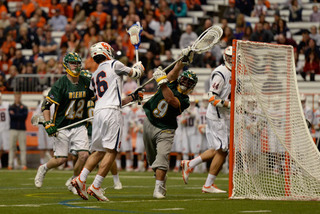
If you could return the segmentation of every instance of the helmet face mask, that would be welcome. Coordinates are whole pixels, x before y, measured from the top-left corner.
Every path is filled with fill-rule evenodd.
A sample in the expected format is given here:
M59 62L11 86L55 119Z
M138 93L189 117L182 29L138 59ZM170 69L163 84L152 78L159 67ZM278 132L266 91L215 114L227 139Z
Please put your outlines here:
M198 81L197 75L192 72L193 71L187 70L186 70L179 76L178 80L179 88L183 94L187 94L191 93L194 88L196 85Z
M63 65L66 70L67 73L73 77L78 77L80 74L82 67L82 60L80 56L76 53L74 52L70 52L66 54L63 60Z
M90 49L91 57L94 58L96 56L101 55L105 56L108 60L112 60L114 57L114 51L113 49L108 43L104 42L100 42L91 46Z
M232 67L232 46L228 46L225 50L223 56L224 62L226 67L231 71Z

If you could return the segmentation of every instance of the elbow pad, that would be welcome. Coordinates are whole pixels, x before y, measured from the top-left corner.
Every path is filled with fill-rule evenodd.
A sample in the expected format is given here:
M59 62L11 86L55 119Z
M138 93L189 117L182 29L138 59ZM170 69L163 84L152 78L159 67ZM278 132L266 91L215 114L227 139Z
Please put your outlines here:
M42 102L41 111L43 112L45 110L50 110L50 106L53 104L46 99Z

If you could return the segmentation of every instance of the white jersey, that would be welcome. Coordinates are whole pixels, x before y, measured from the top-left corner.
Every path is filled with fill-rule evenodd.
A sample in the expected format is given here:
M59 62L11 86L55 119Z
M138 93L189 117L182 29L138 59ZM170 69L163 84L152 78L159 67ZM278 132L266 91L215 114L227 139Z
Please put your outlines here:
M142 107L138 107L137 111L135 113L135 120L134 118L135 124L135 130L137 133L136 139L136 143L135 152L139 153L143 153L144 151L143 134L143 123L146 117L145 111L144 111Z
M6 131L10 129L10 124L9 107L9 102L2 102L0 105L0 132Z
M210 87L209 91L211 97L214 94L218 95L221 99L225 100L229 100L229 96L231 92L231 82L230 84L231 76L231 71L227 69L224 65L221 65L212 71L210 78ZM216 107L211 104L209 104L207 110L207 115L206 113L207 118L212 119L210 120L222 119L229 120L230 110L226 108L220 108Z
M131 69L119 61L115 60L109 60L100 64L95 72L93 73L90 86L90 89L93 90L97 98L95 105L95 114L102 109L109 108L121 108L121 98L123 83L122 75L127 75L130 73Z
M132 109L128 106L126 107L125 107L121 110L123 121L122 133L121 144L121 151L132 151L132 143L130 135L130 127L132 126L134 117Z

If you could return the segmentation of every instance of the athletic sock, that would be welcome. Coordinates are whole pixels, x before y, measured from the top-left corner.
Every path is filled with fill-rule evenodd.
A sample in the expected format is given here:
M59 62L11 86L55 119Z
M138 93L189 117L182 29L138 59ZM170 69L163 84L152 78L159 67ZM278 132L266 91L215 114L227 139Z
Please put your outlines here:
M176 160L176 164L175 167L180 168L181 162L181 160Z
M119 173L115 174L117 175L113 175L113 179L114 183L115 184L119 182L120 182L119 177Z
M79 176L80 180L80 181L85 182L86 182L87 176L89 175L90 171L88 169L84 168L83 169L80 174Z
M99 188L100 188L102 183L104 179L105 178L99 175L96 175L96 176L93 182L93 186L98 189Z
M193 159L189 162L189 167L193 168L199 164L203 162L201 156L199 156Z
M208 174L205 184L205 187L209 187L214 183L216 176L211 174Z

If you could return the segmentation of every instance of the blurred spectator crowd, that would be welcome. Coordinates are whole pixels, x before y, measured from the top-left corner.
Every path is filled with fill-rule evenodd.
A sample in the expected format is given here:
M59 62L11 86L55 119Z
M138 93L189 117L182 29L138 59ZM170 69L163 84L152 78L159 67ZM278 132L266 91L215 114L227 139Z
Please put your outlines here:
M289 10L289 22L301 22L303 7L301 0L288 0L282 4L272 4L267 0L229 0L221 12L213 16L207 15L201 19L198 24L188 24L182 27L179 21L179 17L187 17L189 11L203 11L203 6L213 2L209 0L135 0L131 1L121 0L10 0L0 0L0 91L41 91L52 84L58 77L64 73L62 63L65 52L72 51L78 52L82 57L84 68L93 72L97 66L90 57L89 49L92 44L101 41L106 41L114 48L115 58L129 66L135 62L135 52L126 30L138 20L144 29L141 35L141 49L146 50L139 52L139 57L146 69L145 74L141 81L145 81L152 76L153 69L160 65L165 67L175 60L171 49L182 49L191 44L206 29L214 24L220 24L224 31L220 46L216 46L210 51L201 55L197 55L192 66L197 67L214 68L220 64L223 49L231 44L234 39L293 45L295 52L297 70L305 80L308 75L311 81L315 81L315 74L319 74L320 38L317 25L307 29L301 29L302 40L298 42L293 39L293 34L287 26L287 21L281 17L280 10L284 9ZM314 4L309 22L320 23L320 14L317 4L319 0L309 0ZM274 11L274 21L271 23L265 20L269 9ZM259 17L259 21L253 24L246 20L247 17ZM305 55L303 63L298 64L300 55ZM146 90L154 91L155 87L151 86ZM234 29L230 27L230 23L234 24ZM216 19L220 23L212 23ZM164 56L164 60L160 60L160 56ZM30 54L25 54L27 49ZM14 5L13 9L8 5Z

